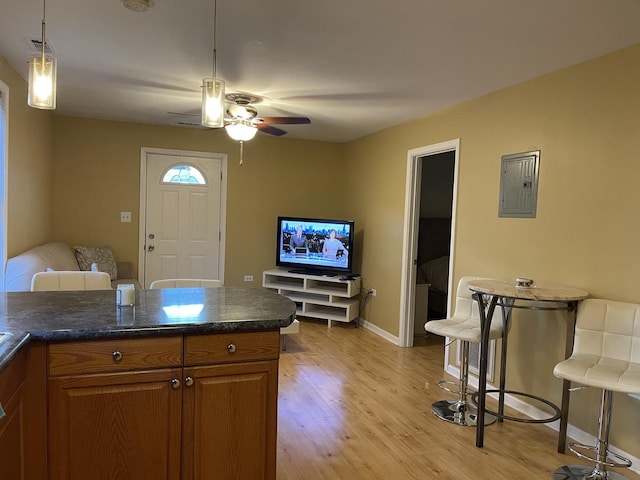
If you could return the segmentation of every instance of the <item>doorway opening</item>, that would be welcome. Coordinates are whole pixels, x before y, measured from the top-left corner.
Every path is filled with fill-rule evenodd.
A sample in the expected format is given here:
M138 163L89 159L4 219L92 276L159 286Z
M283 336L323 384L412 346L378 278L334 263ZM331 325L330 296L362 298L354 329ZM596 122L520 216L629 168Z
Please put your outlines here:
M455 239L456 197L458 178L459 139L457 139L408 151L405 205L405 218L400 316L400 347L413 347L415 331L427 321L430 309L433 318L448 316L450 308L449 294L452 290L452 270ZM434 290L430 297L425 284L437 278L438 285L434 285ZM434 305L429 309L428 302L433 299ZM423 173L430 179L423 182ZM426 269L432 270L427 277ZM424 198L425 206L421 206Z

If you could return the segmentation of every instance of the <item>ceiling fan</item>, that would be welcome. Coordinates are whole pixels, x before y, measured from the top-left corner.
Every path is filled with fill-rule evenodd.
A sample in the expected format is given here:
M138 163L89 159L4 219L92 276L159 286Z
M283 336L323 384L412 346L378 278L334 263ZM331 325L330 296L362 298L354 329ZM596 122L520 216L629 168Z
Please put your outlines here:
M293 124L311 124L310 118L304 117L290 117L286 116L270 117L258 117L258 113L256 108L252 104L259 103L262 99L256 96L243 93L230 93L225 96L228 103L226 110L225 121L225 128L230 136L237 140L244 141L254 137L257 130L271 135L280 136L284 135L288 132L272 125ZM238 134L238 139L234 135L234 129ZM246 138L249 134L251 138Z

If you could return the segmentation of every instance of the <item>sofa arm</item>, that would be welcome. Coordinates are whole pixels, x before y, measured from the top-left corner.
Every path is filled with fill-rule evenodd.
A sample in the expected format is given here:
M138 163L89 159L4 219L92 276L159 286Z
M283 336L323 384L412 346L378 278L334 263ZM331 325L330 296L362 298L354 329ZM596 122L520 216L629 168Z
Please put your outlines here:
M130 279L134 278L133 275L133 266L132 262L124 261L126 262L117 262L118 279Z

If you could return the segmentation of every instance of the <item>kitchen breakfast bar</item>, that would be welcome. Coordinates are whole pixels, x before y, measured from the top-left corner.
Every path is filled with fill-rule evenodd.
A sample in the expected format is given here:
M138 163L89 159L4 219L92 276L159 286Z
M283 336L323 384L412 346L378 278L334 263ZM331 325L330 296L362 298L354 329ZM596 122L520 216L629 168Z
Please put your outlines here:
M239 288L136 290L135 306L116 307L116 291L22 292L0 294L0 470L6 479L150 479L275 479L278 367L281 328L289 325L295 317L295 303L267 290Z

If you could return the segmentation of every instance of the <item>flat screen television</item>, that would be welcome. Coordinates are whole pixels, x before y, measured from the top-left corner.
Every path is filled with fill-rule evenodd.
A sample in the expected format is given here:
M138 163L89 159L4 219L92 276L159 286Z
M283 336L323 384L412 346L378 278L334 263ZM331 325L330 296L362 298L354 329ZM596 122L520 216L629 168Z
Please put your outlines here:
M354 234L354 221L280 216L277 221L277 240L276 265L282 267L290 267L292 272L323 275L348 275L352 273Z

